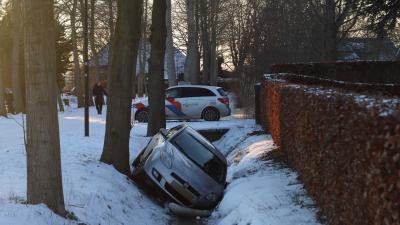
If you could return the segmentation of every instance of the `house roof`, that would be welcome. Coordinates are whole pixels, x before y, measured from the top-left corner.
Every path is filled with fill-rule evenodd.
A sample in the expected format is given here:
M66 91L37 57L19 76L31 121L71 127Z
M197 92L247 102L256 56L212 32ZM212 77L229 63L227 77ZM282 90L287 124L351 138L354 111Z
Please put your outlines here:
M175 47L174 48L175 67L176 75L177 78L179 74L184 73L184 66L186 58L185 54ZM102 47L98 53L99 61L99 66L108 66L109 44L107 44L103 48ZM150 57L151 46L148 42L146 52L147 58L145 66L145 73L148 73L148 61ZM168 80L168 75L166 59L165 58L164 69L164 78ZM139 56L140 58L139 54L136 60L136 73L138 76L139 72ZM89 62L90 65L93 66L92 58ZM143 51L143 45L140 45L140 47Z
M338 49L340 55L339 59L347 61L358 60L383 60L381 61L394 60L398 52L398 49L390 39L386 37L387 38L349 38L345 39L339 44Z

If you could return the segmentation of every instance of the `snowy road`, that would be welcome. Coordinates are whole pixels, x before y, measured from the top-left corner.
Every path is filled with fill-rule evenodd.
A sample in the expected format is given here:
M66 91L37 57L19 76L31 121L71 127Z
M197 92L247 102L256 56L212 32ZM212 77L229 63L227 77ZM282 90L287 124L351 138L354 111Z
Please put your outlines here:
M93 114L95 110L91 109L90 125L91 133L89 138L83 137L83 109L69 109L65 112L59 114L61 139L63 182L66 208L77 216L78 221L66 220L54 214L43 205L33 206L21 204L26 198L26 169L25 154L22 129L18 123L22 123L21 116L16 116L12 119L0 118L0 224L12 225L27 224L33 225L54 224L139 224L193 224L193 220L186 221L172 216L164 209L156 204L148 198L128 179L115 171L112 167L99 162L103 143L104 133L105 117ZM224 198L211 217L206 220L197 221L198 224L242 225L265 225L316 224L316 211L313 207L311 201L305 194L301 184L296 179L296 173L287 168L280 167L271 161L260 160L265 154L274 148L271 137L254 131L261 130L252 120L240 120L232 118L218 122L187 122L196 129L231 129L221 140L214 143L226 155L230 164L228 171L228 178L229 184ZM131 134L131 152L130 156L131 162L148 141L145 124L135 124ZM168 127L175 126L181 122L174 121L168 123Z

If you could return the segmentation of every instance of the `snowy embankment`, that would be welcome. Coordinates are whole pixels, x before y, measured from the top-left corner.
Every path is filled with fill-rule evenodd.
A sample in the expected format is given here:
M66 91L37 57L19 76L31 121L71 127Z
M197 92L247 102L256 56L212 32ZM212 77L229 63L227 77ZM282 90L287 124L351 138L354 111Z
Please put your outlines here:
M16 116L12 119L0 118L0 224L11 225L28 224L32 225L55 224L141 224L174 224L174 220L168 212L148 198L129 180L124 176L115 171L112 167L99 162L103 143L105 124L105 116L99 116L94 114L95 109L91 109L90 125L90 138L83 137L83 110L69 109L65 112L59 114L60 123L62 167L65 203L67 210L73 212L79 221L67 220L56 215L43 205L32 206L23 204L26 199L26 173L25 150L23 144L23 135L21 125L21 116ZM219 122L205 122L195 121L188 124L197 129L231 129L220 141L215 143L223 153L227 155L230 166L228 170L228 185L225 196L220 205L209 219L200 223L205 224L269 224L316 224L315 210L309 206L311 202L305 195L301 185L297 183L296 174L288 169L276 167L273 162L261 160L265 153L274 149L271 137L254 131L261 129L251 120L238 120L230 118ZM146 136L146 124L136 124L132 130L131 139L131 162L150 139ZM173 121L168 123L169 128L181 122Z

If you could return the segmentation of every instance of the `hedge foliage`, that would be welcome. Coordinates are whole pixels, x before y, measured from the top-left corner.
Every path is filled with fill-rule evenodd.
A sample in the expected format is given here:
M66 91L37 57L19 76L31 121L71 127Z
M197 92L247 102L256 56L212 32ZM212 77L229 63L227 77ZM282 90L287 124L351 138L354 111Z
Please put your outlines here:
M275 142L286 154L289 162L299 173L301 179L309 193L315 200L327 222L332 225L360 225L373 224L379 225L388 224L393 225L400 224L400 100L396 98L390 98L372 94L361 94L342 87L331 87L327 84L318 86L311 82L291 79L284 75L274 75L266 77L262 84L261 109L261 122L271 133Z

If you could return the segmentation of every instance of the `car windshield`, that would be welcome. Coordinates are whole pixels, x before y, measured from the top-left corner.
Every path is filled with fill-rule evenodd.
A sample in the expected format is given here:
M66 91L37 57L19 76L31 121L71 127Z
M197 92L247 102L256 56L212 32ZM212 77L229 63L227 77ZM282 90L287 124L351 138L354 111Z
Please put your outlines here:
M209 149L214 147L208 143L195 131L192 128L188 127L178 134L171 142L184 154L196 164L211 177L219 183L223 183L225 181L226 165Z

